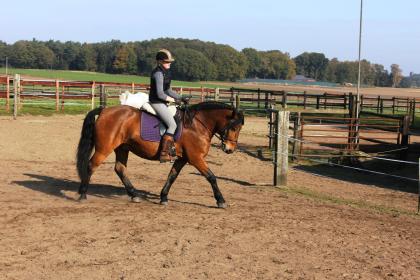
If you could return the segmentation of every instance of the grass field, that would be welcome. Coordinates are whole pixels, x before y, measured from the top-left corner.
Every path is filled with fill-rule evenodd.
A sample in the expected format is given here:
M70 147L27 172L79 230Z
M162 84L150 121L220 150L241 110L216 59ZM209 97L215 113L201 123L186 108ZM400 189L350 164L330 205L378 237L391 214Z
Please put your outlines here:
M143 83L148 84L150 78L148 77L133 75L111 74L93 72L81 71L59 70L33 69L20 69L8 68L8 75L15 74L20 74L26 76L41 78L66 80L85 81L107 82L126 83ZM196 87L207 87L211 88L222 87L216 83L198 82L175 81L171 82L173 86ZM0 68L0 75L5 74L7 70L4 68Z
M109 82L124 83L140 83L149 84L149 77L133 75L125 75L80 71L58 70L36 69L20 69L8 68L8 74L20 74L24 76L38 78L83 81ZM66 101L65 110L56 113L54 100L31 100L29 104L25 104L19 112L19 114L49 115L56 114L84 114L90 110L90 101L74 100L74 102L70 100ZM173 81L172 86L195 87L200 87L200 86L212 88L218 87L223 88L236 87L257 88L259 87L274 90L283 90L300 91L307 90L307 92L320 93L316 91L329 92L335 92L340 93L353 90L350 88L318 88L314 87L298 88L288 86L274 85L270 86L264 85L246 85L239 83L213 82L197 82ZM370 88L362 90L364 94L368 94L387 93L384 95L402 96L415 96L420 95L420 89L415 89ZM5 112L5 99L0 99L0 115L10 115L10 112ZM240 105L245 109L255 109L257 105L253 104L244 103ZM108 99L108 105L114 105L118 104L118 99ZM415 125L416 127L420 125L418 119L420 116L416 116ZM0 68L0 75L5 74L6 68ZM99 105L99 100L96 100L97 105ZM289 106L291 109L295 106Z

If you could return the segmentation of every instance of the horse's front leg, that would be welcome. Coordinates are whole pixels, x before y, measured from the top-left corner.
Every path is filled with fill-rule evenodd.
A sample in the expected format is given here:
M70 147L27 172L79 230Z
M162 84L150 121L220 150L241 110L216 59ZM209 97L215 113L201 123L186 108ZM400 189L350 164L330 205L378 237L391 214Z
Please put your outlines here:
M162 189L160 196L160 204L165 205L169 204L168 203L168 199L167 197L171 187L174 182L179 174L181 170L185 165L187 163L186 159L181 157L176 160L173 165L169 174L166 182L163 188Z
M218 208L226 208L226 204L222 194L217 184L217 180L216 177L209 168L207 162L203 159L196 159L198 160L194 160L190 161L191 164L196 167L199 172L204 176L205 176L208 181L211 185L213 192L215 200L216 198Z

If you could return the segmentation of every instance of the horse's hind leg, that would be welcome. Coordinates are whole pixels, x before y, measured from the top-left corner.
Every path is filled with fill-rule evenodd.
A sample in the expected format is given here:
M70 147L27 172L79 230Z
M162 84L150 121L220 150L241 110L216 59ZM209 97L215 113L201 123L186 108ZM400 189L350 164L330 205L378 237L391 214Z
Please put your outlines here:
M80 196L79 195L79 200L84 200L88 197L86 195L91 177L92 175L101 163L105 160L108 155L109 154L104 154L97 151L96 150L89 162L89 166L88 175L87 177L82 179L81 184L79 188L79 192Z
M132 201L136 201L135 197L139 197L139 196L136 191L137 191L133 186L128 177L126 172L127 170L127 164L129 151L121 147L120 147L115 150L116 158L115 167L114 169L117 174L121 180L126 190L128 195L134 200Z
M187 161L183 158L178 158L174 163L169 174L166 182L161 192L160 197L160 202L163 206L168 204L168 199L167 197L170 189L174 181L175 181L181 170L185 165Z

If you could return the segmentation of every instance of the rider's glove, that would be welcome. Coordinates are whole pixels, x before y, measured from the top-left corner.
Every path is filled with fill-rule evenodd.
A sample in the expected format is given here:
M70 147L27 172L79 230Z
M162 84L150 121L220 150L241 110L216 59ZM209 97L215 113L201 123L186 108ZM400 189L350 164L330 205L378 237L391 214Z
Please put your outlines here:
M189 103L189 100L190 98L186 96L181 96L181 99L182 103L187 104Z

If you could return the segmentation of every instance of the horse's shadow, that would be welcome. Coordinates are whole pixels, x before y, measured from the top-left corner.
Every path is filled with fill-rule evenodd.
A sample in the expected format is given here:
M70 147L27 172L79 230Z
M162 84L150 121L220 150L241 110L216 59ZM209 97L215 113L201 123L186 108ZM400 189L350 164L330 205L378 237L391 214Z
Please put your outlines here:
M34 180L12 181L13 184L16 184L32 190L40 192L67 200L77 201L77 195L73 195L69 196L66 192L77 192L80 182L64 179L56 178L44 175L25 173L23 174L32 178ZM103 198L114 199L118 196L127 196L127 193L124 187L119 187L103 184L89 184L88 195ZM160 196L156 194L147 191L136 189L136 193L144 200L153 204L159 204ZM168 199L171 201L183 204L203 207L212 208L218 208L216 207L194 202L176 200Z
M78 190L80 183L72 180L56 178L44 175L26 173L23 175L29 176L35 180L12 181L12 183L22 186L29 189L69 200L76 200L76 198L72 196L66 194L67 191L74 192ZM127 195L126 190L122 187L118 187L110 185L102 184L90 184L89 186L88 195L92 195L98 197L109 198L111 199L116 197L114 196L122 196ZM137 189L137 194L141 197L147 200L159 198L159 196L153 193L142 190Z

